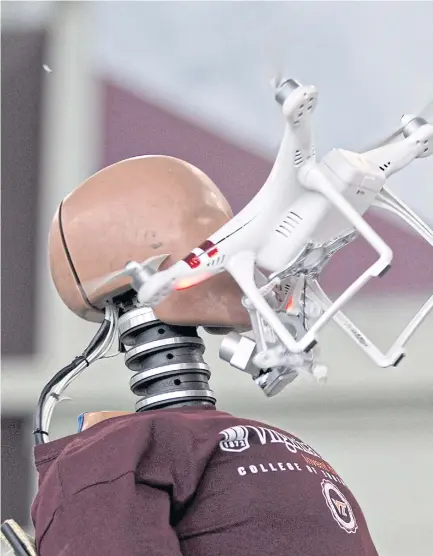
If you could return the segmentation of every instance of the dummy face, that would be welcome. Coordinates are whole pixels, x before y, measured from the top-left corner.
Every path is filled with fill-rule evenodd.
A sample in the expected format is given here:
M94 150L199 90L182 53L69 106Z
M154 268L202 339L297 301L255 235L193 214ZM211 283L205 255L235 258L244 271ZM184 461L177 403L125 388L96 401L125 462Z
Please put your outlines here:
M52 278L60 296L69 309L84 319L95 322L102 321L102 302L129 290L129 279L117 279L95 292L86 291L86 286L105 275L121 269L131 260L142 261L152 256L167 253L171 255L160 268L166 268L185 256L227 222L232 216L230 206L215 184L202 172L186 162L166 156L151 156L129 159L108 167L91 177L66 197L56 213L51 229L49 243L49 255ZM241 303L241 291L228 273L222 273L190 289L174 292L153 311L160 320L167 323L222 328L250 328L248 315Z

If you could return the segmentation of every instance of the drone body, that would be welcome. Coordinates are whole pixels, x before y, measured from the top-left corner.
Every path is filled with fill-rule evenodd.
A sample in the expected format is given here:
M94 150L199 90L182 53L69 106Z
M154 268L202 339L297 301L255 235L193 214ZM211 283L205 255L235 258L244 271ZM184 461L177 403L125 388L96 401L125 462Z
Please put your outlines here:
M315 347L318 333L332 318L381 367L396 365L405 356L404 345L420 323L433 308L433 295L406 328L387 354L383 354L340 310L370 279L383 276L390 267L393 255L392 250L362 217L373 204L385 208L399 215L433 246L433 231L385 188L386 179L416 159L428 156L432 153L433 127L422 118L404 115L402 122L404 139L360 154L334 148L318 162L315 153L312 129L312 117L317 101L317 90L289 79L279 83L275 96L286 120L284 136L273 168L265 184L245 208L185 257L163 271L158 267L168 255L154 257L142 264L132 263L122 272L131 275L139 306L157 307L172 291L190 288L217 274L228 271L244 293L243 303L249 313L256 344L254 359L256 369L278 369L278 376L291 376L304 369L323 378L323 367L315 363ZM378 254L378 259L333 302L327 298L317 281L322 269L335 252L357 237L362 236Z

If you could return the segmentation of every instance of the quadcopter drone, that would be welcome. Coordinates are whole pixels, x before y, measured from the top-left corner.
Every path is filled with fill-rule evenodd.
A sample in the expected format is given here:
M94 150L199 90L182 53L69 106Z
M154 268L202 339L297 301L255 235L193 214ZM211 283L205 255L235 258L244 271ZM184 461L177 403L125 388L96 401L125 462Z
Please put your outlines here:
M433 308L433 294L406 327L387 353L383 353L351 321L341 310L370 279L382 277L390 267L393 256L392 250L362 216L372 206L384 208L398 215L433 247L433 231L385 186L386 180L416 159L431 156L433 147L433 126L420 116L403 116L400 129L379 146L361 154L334 148L320 160L316 160L312 129L312 115L316 107L318 94L315 86L304 86L292 79L285 79L276 84L275 99L281 106L286 122L285 132L273 167L263 187L245 208L184 258L165 270L158 269L168 255L159 255L141 263L131 262L122 270L100 280L97 286L121 276L130 276L133 289L137 292L137 306L155 307L173 291L192 287L218 273L229 272L243 292L243 304L249 313L254 340L233 332L223 342L220 352L222 358L250 373L267 395L273 395L302 371L319 379L326 378L326 367L316 362L318 334L332 318L360 348L380 367L396 366L405 356L404 345ZM322 270L334 253L358 237L362 236L378 254L377 260L335 300L331 301L319 285L318 279ZM243 356L233 357L236 344L243 352ZM244 359L244 365L235 364L234 359Z

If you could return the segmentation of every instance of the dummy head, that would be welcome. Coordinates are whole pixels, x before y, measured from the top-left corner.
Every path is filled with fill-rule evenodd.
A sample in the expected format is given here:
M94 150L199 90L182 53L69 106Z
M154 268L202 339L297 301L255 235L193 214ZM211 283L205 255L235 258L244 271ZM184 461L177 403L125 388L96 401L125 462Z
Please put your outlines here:
M169 253L170 257L160 267L164 269L181 259L216 231L232 217L231 207L215 184L202 172L190 164L175 158L164 156L143 156L122 161L102 170L88 179L63 200L57 211L51 227L49 243L49 255L52 278L59 295L70 310L88 321L99 322L103 320L103 304L108 299L116 299L131 289L128 278L118 278L94 293L88 285L107 274L121 269L130 261L142 261L155 255ZM153 311L160 320L169 324L232 328L249 327L249 318L241 303L241 291L229 275L224 272L188 290L174 292Z

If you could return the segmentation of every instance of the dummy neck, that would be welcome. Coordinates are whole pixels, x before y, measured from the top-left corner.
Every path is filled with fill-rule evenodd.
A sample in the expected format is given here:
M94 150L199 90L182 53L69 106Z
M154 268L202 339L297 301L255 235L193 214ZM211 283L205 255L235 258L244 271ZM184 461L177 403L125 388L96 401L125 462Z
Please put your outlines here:
M118 320L120 348L125 354L125 365L134 373L130 381L130 387L133 393L141 398L136 403L136 412L181 406L208 406L216 405L214 395L209 386L210 369L203 359L205 348L203 340L199 336L195 327L168 325L161 322L149 308L134 308L124 313Z

